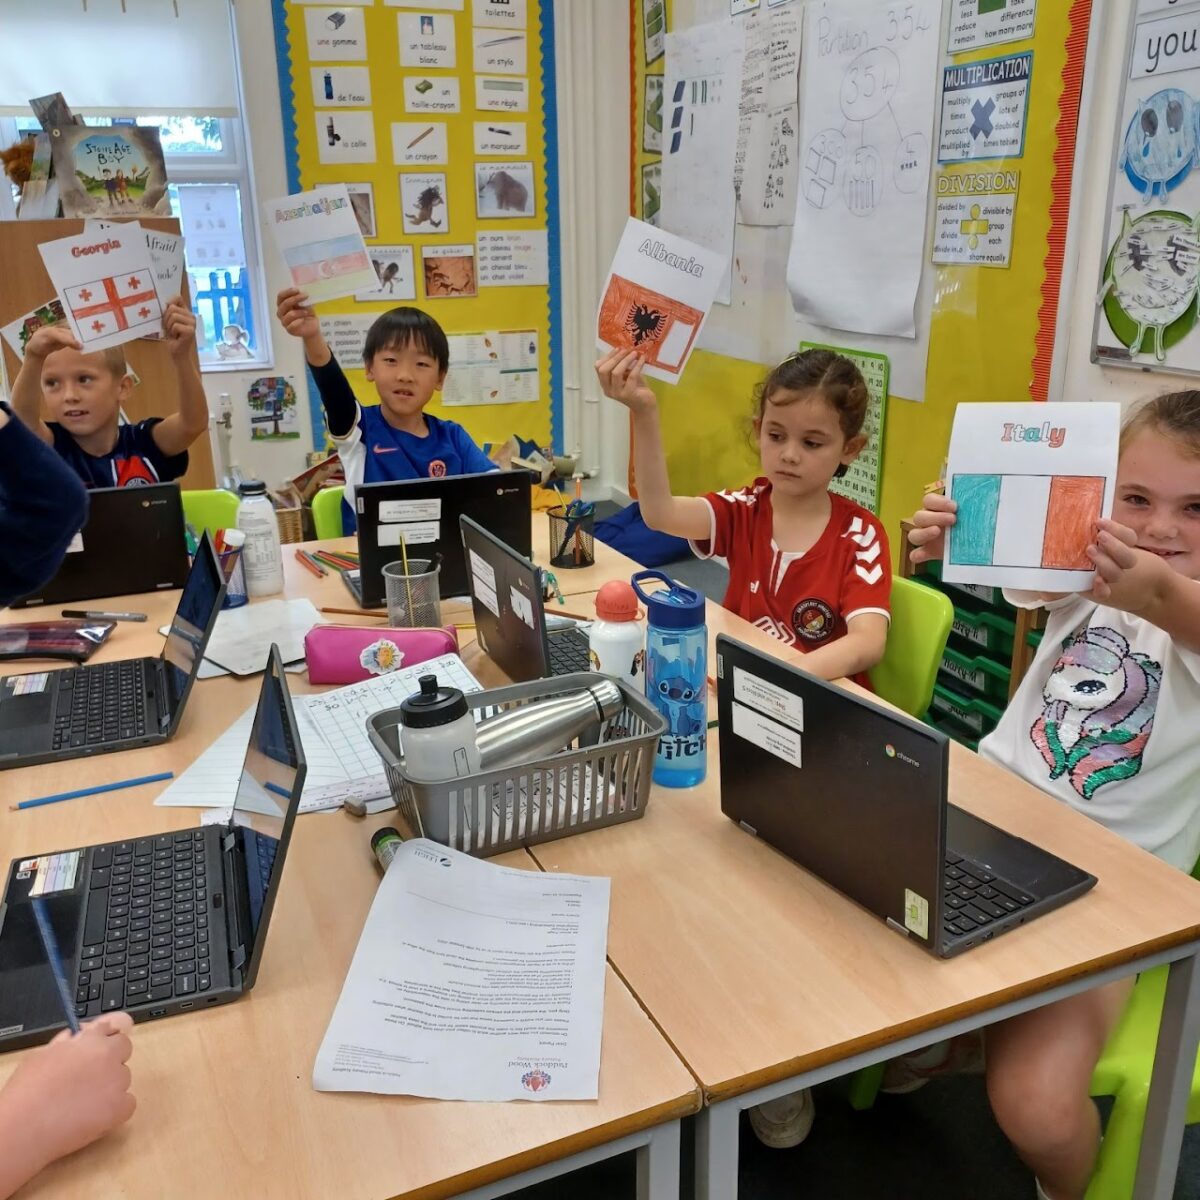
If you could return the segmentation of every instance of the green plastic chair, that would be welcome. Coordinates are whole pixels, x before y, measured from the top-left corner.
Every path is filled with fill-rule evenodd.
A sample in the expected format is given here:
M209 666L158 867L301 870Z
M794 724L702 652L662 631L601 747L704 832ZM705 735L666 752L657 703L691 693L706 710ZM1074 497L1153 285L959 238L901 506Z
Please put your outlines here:
M181 494L185 520L200 535L205 529L214 532L219 529L236 527L239 498L235 493L221 489L205 490L183 490Z
M1114 1100L1086 1200L1127 1200L1133 1190L1169 967L1165 965L1140 974L1129 1002L1092 1075L1091 1096L1112 1096ZM1200 1123L1200 1057L1193 1071L1186 1123ZM1200 861L1191 874L1200 880Z
M344 492L344 486L322 488L314 497L311 505L316 540L322 540L343 537L342 501Z
M884 658L868 673L871 685L877 695L914 717L922 717L929 706L938 669L944 653L953 618L953 605L944 594L920 583L898 576L893 579L890 599L891 619Z

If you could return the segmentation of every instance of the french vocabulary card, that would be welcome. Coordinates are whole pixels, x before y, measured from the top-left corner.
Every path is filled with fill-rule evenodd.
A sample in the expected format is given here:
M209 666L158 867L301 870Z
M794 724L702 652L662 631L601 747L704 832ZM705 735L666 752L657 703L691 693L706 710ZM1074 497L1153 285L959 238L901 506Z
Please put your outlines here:
M598 316L597 345L602 351L617 348L640 351L645 361L644 375L671 383L679 381L719 288L726 265L717 253L630 217L620 240L604 289Z
M267 222L289 270L292 282L315 302L351 296L356 292L376 289L379 281L369 257L348 191L343 183L270 201L264 207Z
M1120 431L1120 405L1115 403L960 403L955 414L946 479L946 494L958 503L957 522L948 533L942 575L946 582L990 584L1039 591L1068 592L1088 590L1094 573L1085 548L1094 541L1096 521L1112 513Z
M41 243L39 250L49 276L65 310L66 320L85 352L98 351L142 337L163 334L162 311L169 296L160 297L152 255L143 228L135 223Z

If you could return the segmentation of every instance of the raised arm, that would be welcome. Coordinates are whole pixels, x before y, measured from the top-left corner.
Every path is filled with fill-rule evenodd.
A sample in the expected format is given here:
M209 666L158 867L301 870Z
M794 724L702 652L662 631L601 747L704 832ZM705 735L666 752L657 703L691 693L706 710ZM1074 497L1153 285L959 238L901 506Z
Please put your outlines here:
M81 350L82 346L66 326L57 325L40 328L30 338L21 367L13 383L11 405L14 414L46 443L53 444L53 435L41 417L42 396L41 375L46 358L57 350L66 348Z
M160 452L169 458L182 454L207 431L209 414L196 352L196 317L177 295L167 304L163 319L166 344L175 368L179 391L179 409L152 426L152 437Z
M329 431L333 439L344 440L353 430L358 417L357 399L320 329L319 319L309 303L309 297L297 288L284 288L277 295L277 316L285 332L302 340L306 359L318 388L326 414Z
M708 540L712 532L711 513L708 503L702 498L674 496L671 492L665 454L663 449L655 395L642 378L643 360L637 351L611 350L594 365L604 394L630 409L633 425L635 479L642 516L650 527L672 535L698 541Z

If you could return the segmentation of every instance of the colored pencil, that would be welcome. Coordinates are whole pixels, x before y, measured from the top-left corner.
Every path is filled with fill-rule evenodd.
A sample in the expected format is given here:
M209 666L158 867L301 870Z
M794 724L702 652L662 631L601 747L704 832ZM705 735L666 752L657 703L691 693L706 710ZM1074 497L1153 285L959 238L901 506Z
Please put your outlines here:
M411 149L429 135L434 132L434 126L430 125L421 133L415 138L407 144L406 149Z
M408 605L408 613L410 621L415 617L413 597L412 595L410 570L407 555L406 538L403 532L400 536L400 542L402 559L405 575L406 590Z
M363 616L382 617L387 617L387 609L352 609L340 607L325 606L320 608L321 613L329 614Z
M359 562L345 558L323 551L313 553L313 558L322 563L340 570L349 570L358 568Z
M305 569L318 578L326 577L328 573L325 568L304 552L297 549L295 552L295 558Z
M80 1033L80 1026L67 982L55 935L46 910L43 896L32 897L33 910L45 953L53 976L66 1021L72 1033Z
M126 788L130 788L173 779L174 772L170 771L142 777L133 778L28 800L9 806L10 811L22 810Z

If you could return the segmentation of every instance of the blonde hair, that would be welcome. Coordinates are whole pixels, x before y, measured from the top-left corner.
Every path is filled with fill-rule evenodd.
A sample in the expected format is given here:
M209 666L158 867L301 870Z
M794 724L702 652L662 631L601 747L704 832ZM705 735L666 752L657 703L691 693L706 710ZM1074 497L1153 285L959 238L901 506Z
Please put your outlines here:
M1200 390L1185 390L1161 395L1145 402L1133 410L1126 418L1121 431L1120 448L1123 453L1136 437L1148 430L1155 431L1177 443L1188 455L1200 459Z

